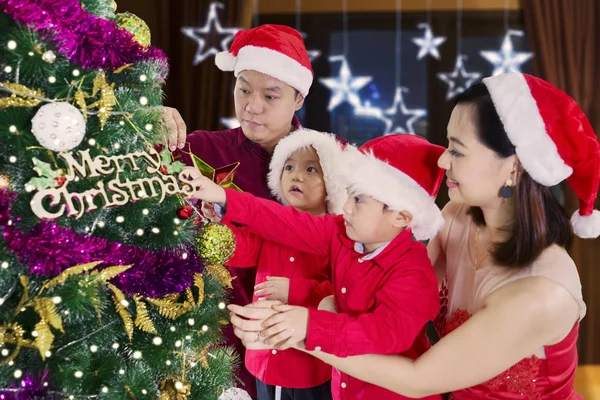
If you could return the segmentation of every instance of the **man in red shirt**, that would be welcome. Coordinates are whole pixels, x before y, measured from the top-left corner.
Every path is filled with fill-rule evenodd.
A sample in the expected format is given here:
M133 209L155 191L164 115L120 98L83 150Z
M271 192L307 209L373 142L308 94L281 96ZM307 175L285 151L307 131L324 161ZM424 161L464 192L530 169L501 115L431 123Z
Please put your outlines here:
M240 166L235 172L234 183L244 191L262 198L271 198L267 182L267 174L272 152L279 140L301 126L294 113L301 108L313 80L313 74L309 58L301 36L297 31L287 26L275 25L263 25L255 28L238 32L233 40L230 50L217 55L215 61L220 70L233 71L236 81L234 97L236 114L241 126L234 129L213 132L198 130L187 135L185 124L176 109L164 107L163 120L169 131L168 145L175 157L188 165L192 165L190 152L216 168L239 162ZM257 268L245 269L232 268L233 282L233 304L245 305L251 303ZM243 382L242 388L256 398L255 380L242 364L238 378ZM224 331L230 343L235 346L242 360L245 355L245 349L229 327Z
M229 305L231 311L250 320L232 316L232 324L246 332L241 334L250 346L266 338L264 343L282 350L305 340L306 350L331 354L342 357L366 354L398 354L415 360L430 347L425 331L427 322L435 317L439 308L437 279L424 245L414 240L426 240L434 236L443 225L443 216L434 201L445 173L437 165L437 160L445 150L420 137L408 135L390 135L371 140L362 147L364 155L349 147L346 183L350 194L343 209L343 216L325 216L317 217L242 193L218 187L191 168L183 171L194 179L190 182L196 189L195 197L227 206L225 221L241 223L249 230L262 237L304 251L330 257L336 313L288 305L273 306L279 313L266 320L252 312L262 309ZM332 392L334 400L399 400L408 398L333 370ZM426 397L439 400L440 395Z

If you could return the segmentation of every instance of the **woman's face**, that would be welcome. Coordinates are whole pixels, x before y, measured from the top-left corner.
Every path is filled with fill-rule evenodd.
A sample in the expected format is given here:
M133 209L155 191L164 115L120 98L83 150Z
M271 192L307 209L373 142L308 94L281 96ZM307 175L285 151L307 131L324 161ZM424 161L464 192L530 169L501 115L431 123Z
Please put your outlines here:
M447 128L448 148L438 161L438 165L446 171L450 199L455 202L483 208L499 206L501 199L499 195L500 188L505 185L508 179L514 180L514 174L517 164L516 156L503 158L480 142L475 121L476 115L474 105L456 105L453 111Z

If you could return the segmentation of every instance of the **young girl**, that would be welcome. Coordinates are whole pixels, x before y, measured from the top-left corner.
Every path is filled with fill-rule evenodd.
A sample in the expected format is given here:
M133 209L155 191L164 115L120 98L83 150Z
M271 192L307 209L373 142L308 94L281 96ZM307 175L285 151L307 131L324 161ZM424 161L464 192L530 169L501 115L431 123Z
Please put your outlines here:
M343 150L334 135L303 129L293 133L281 140L275 149L270 166L268 184L274 196L284 204L317 216L327 214L339 214L346 199L346 190L339 178L339 159ZM330 279L331 270L328 257L305 253L261 238L241 228L230 225L236 237L236 249L233 257L225 265L239 268L258 266L254 299L273 299L294 305L315 308L323 298L332 294ZM320 400L331 399L330 381L331 377L331 367L320 361L297 350L249 350L246 354L245 363L247 368L257 379L258 400L284 399L295 400Z

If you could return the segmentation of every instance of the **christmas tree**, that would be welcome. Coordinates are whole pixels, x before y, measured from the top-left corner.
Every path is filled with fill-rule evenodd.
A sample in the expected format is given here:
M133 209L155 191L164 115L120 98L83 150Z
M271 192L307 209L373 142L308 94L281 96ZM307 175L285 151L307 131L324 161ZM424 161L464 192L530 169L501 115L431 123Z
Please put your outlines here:
M231 251L232 238L217 225L204 230L197 245L197 212L185 199L194 189L178 176L184 166L158 147L166 134L161 123L162 87L168 70L165 54L150 45L150 33L145 23L134 15L116 12L116 4L109 0L0 0L0 231L4 237L0 241L0 399L216 399L232 384L235 358L231 350L221 345L221 328L227 323L226 290L231 278L219 264L222 254Z

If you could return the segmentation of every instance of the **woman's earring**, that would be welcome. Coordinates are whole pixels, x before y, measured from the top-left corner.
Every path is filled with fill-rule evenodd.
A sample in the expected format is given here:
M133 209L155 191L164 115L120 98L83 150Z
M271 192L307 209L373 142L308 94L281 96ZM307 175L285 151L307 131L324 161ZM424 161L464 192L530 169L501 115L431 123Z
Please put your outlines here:
M500 196L505 199L509 198L513 196L513 189L512 185L513 183L512 179L507 179L504 186L500 189Z

